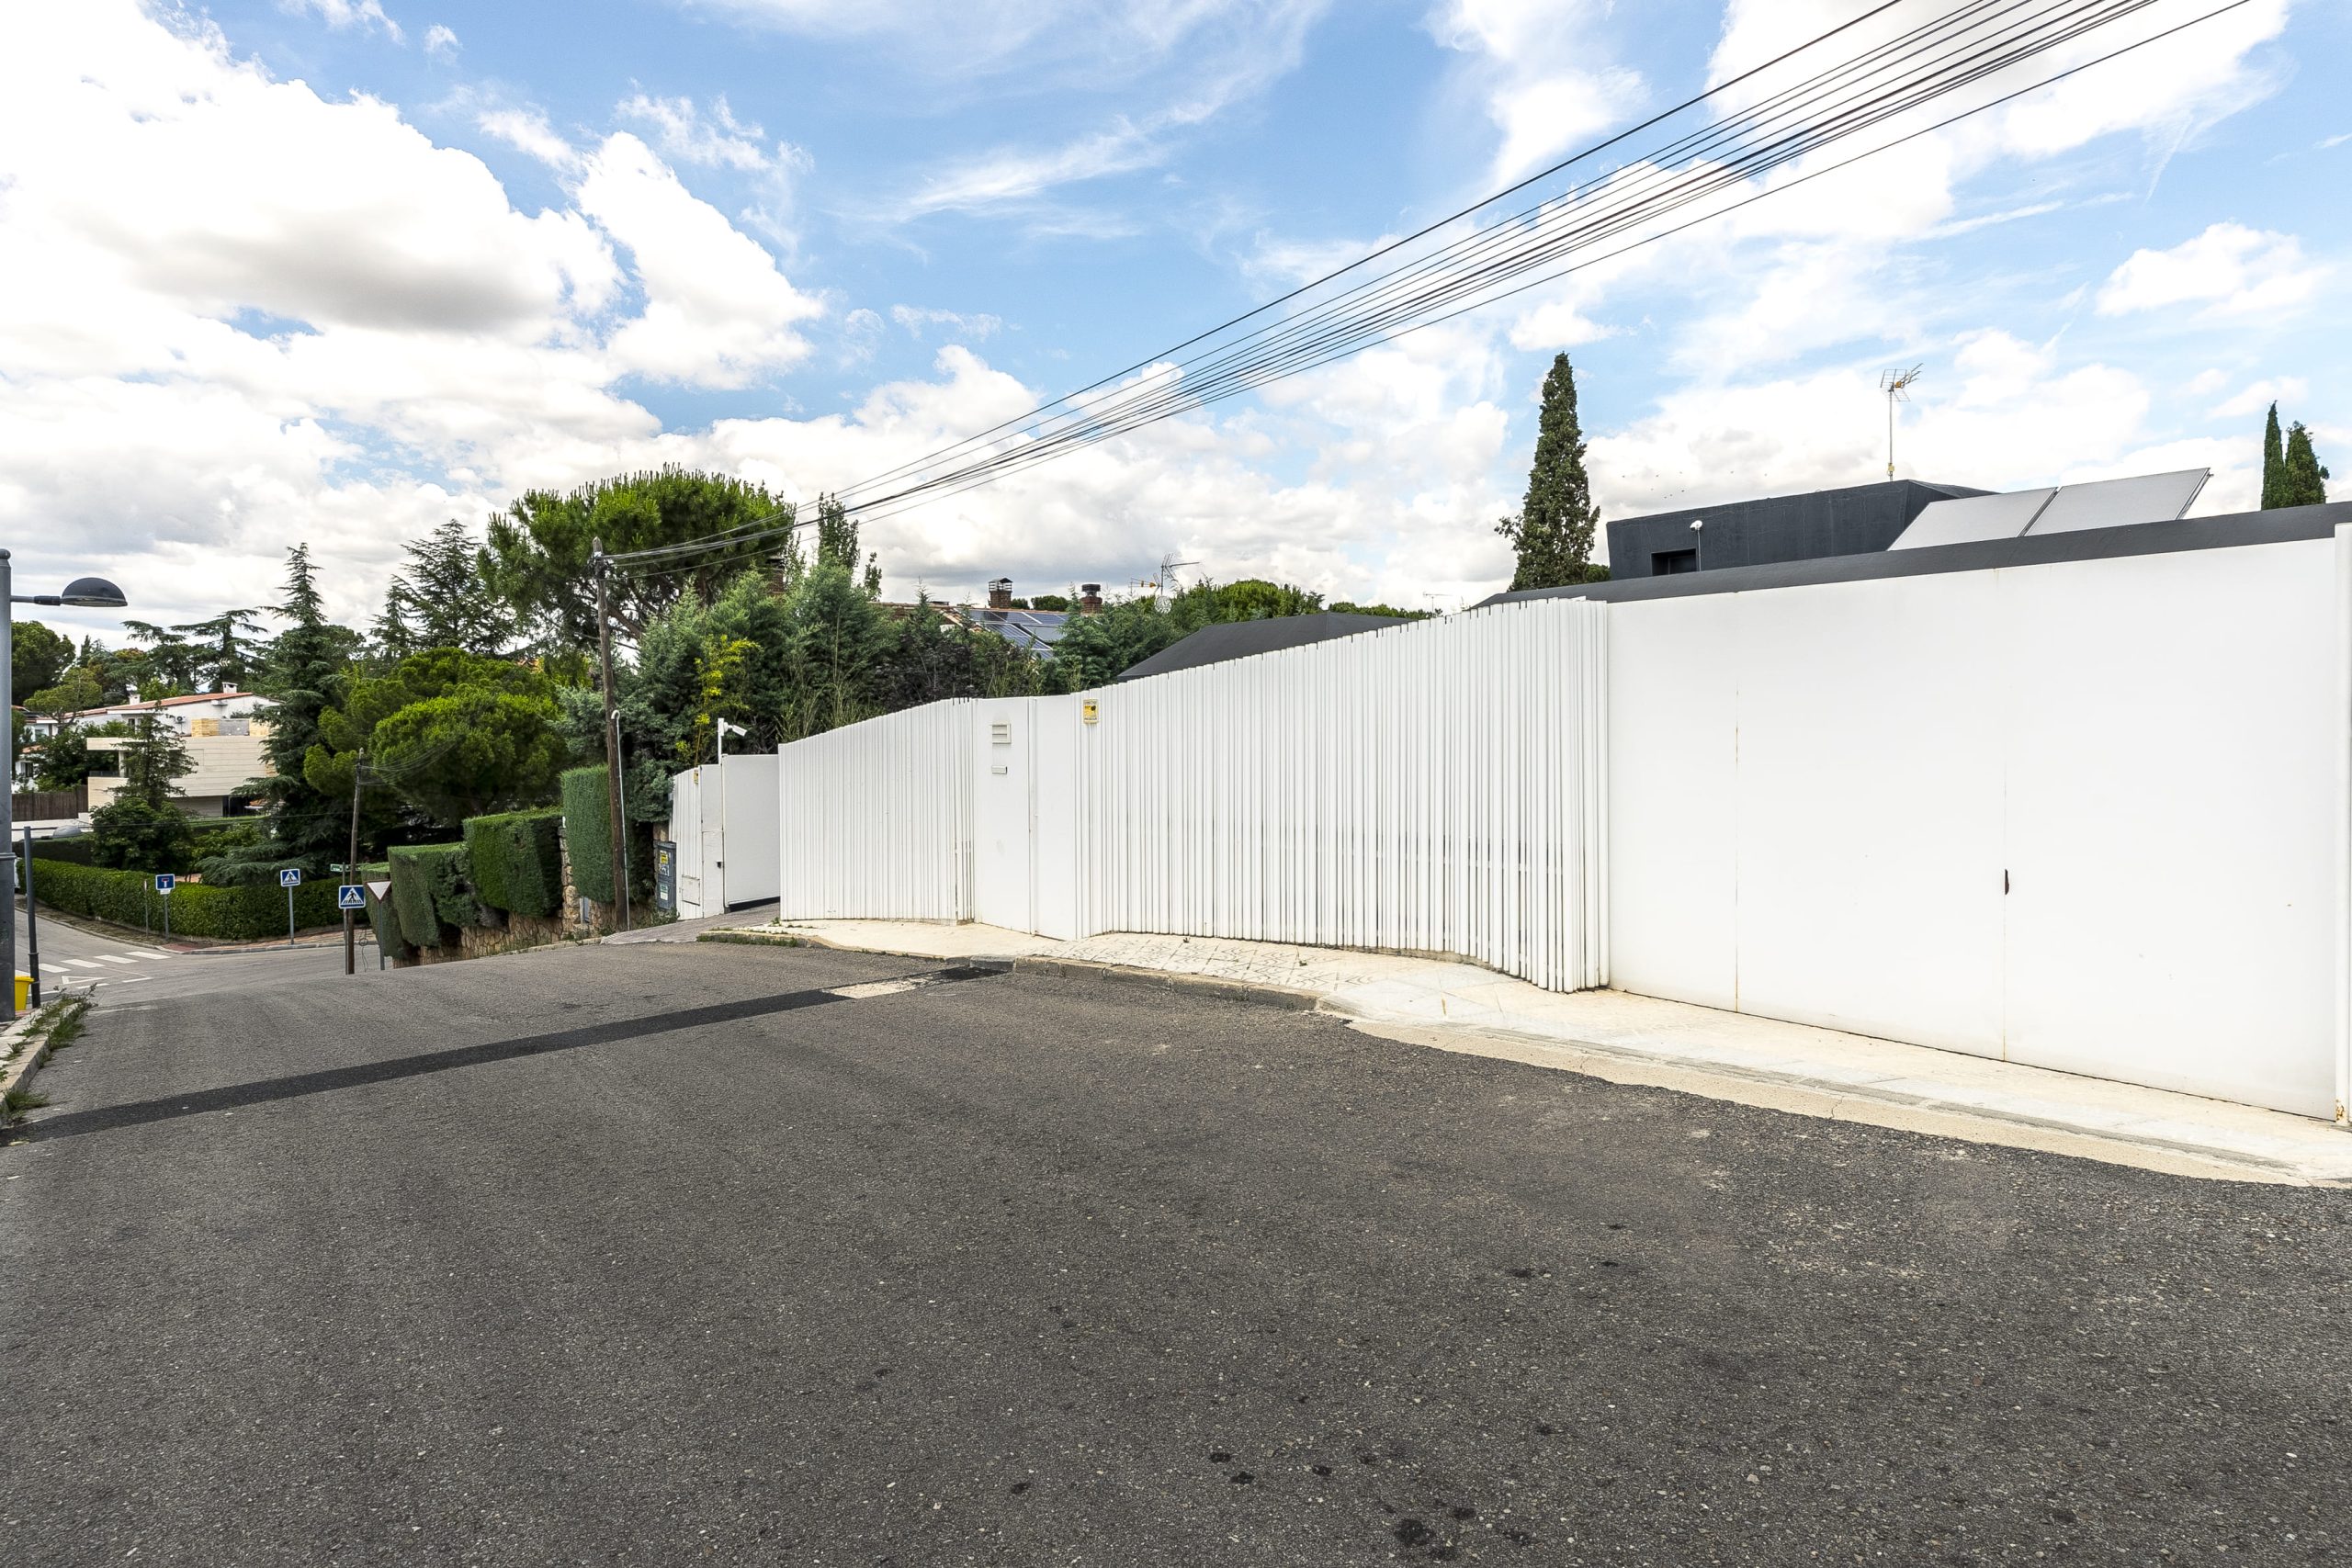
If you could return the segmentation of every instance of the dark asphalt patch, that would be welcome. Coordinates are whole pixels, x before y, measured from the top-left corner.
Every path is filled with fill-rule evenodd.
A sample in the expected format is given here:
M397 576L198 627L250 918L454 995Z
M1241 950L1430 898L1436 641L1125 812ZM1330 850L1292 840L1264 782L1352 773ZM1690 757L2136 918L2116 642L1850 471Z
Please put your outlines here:
M458 1048L254 1081L59 1115L17 1130L17 1135L43 1142L81 1136L541 1055L658 1035L858 999L839 994L837 987L752 998ZM1005 974L1002 966L971 964L896 977L908 985L937 985Z

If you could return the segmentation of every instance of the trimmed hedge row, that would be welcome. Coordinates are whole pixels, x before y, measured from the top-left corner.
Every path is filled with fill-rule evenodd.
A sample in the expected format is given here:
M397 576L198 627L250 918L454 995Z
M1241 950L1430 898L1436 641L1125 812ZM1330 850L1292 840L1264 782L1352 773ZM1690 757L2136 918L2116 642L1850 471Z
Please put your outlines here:
M396 911L390 902L388 890L385 897L379 897L371 890L366 897L367 914L380 952L404 958L411 950L400 927ZM358 867L358 880L365 886L390 882L390 873L389 863L374 863Z
M455 944L448 933L479 921L480 914L464 843L394 847L390 852L391 897L402 936L411 946L437 948Z
M609 907L614 903L614 857L611 840L610 807L606 769L600 764L565 771L560 777L561 812L575 887L582 897Z
M467 818L462 827L473 889L482 905L517 916L541 918L557 914L562 903L560 832L564 814L560 808L545 808Z
M125 925L163 927L163 897L152 892L152 877L144 872L110 870L42 859L34 868L34 894L40 904L62 911ZM170 897L170 924L174 934L232 941L255 941L283 934L286 927L286 895L280 887L214 887L182 880ZM295 924L307 929L339 924L335 885L330 881L305 882L294 894Z

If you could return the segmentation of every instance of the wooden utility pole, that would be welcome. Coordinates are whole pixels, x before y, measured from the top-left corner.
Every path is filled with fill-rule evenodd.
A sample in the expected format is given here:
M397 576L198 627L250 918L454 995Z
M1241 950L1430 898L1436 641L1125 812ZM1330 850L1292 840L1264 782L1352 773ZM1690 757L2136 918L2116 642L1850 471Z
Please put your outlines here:
M611 563L602 551L600 539L592 539L592 560L596 585L604 713L605 741L607 757L607 786L610 830L608 863L611 872L619 930L630 930L624 865L624 824L621 799L621 756L611 657L610 622L607 587Z

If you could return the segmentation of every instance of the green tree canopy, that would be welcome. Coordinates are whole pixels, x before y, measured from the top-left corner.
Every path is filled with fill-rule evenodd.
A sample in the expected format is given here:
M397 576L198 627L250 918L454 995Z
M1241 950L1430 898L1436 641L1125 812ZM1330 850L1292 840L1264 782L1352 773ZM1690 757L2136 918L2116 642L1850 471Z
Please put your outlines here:
M516 641L517 617L514 610L492 585L487 554L462 523L453 518L404 547L408 564L390 579L378 636L386 651L398 657L421 649L453 648L485 655L500 655Z
M54 687L74 663L74 642L38 621L16 622L12 628L11 660L12 691L15 702L24 704L28 694Z
M243 688L251 683L251 667L262 612L254 608L229 609L210 618L171 627L175 637L184 634L189 640L192 683L200 690L220 692L232 685Z
M731 530L750 536L750 542L681 558L653 570L617 571L609 585L615 623L633 637L641 636L656 616L684 597L707 604L739 571L751 567L779 580L797 576L798 558L790 533L779 527L793 519L795 508L755 483L673 467L602 480L565 493L531 491L490 523L483 560L489 586L542 641L582 649L596 645L595 589L589 567L592 540L613 555L697 540Z
M172 723L152 711L135 716L130 722L130 733L119 749L122 783L116 794L117 800L135 800L158 810L182 793L176 781L193 770L193 760L186 741Z
M1496 529L1511 541L1517 560L1512 591L1568 585L1589 581L1590 550L1600 514L1592 501L1585 466L1586 442L1581 433L1574 373L1567 354L1560 353L1544 382L1537 442L1528 486L1520 513L1499 520Z
M355 630L329 622L307 543L289 548L283 594L274 613L285 625L255 671L256 687L270 699L262 751L270 772L249 784L256 797L267 803L269 835L253 859L271 871L282 864L298 864L315 876L346 858L350 823L348 792L334 795L316 787L306 775L305 760L311 748L322 743L321 715L342 697L360 641Z
M88 666L77 665L65 673L62 681L45 690L35 690L18 699L28 711L44 715L53 715L80 712L107 705L107 694L96 672Z
M453 649L433 649L404 658L389 674L350 680L341 705L323 707L318 715L319 741L309 748L301 763L305 782L322 794L348 801L363 754L368 767L367 783L388 784L404 801L442 825L455 826L463 817L540 803L549 797L565 758L554 683L535 669Z
M2328 469L2319 463L2308 429L2298 421L2288 433L2282 462L2284 473L2281 505L2299 506L2324 504L2327 499L2325 482L2331 477Z

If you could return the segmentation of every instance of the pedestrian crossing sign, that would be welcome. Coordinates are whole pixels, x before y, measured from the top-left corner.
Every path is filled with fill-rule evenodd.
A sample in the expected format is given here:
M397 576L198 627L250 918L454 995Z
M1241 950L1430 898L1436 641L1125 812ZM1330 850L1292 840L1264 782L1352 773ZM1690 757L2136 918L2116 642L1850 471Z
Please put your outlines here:
M365 907L364 888L362 885L347 884L338 886L338 908L342 910L362 910Z
M302 872L298 868L283 868L277 875L281 886L291 888L300 886L302 880Z

